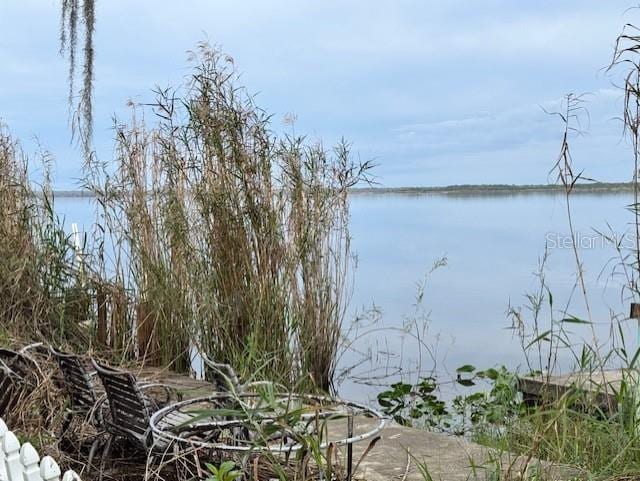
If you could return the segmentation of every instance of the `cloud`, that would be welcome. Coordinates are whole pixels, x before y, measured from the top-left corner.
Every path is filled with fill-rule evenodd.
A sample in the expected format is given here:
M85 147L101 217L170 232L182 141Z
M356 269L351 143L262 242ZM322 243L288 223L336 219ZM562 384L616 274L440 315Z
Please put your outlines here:
M451 154L476 151L491 152L529 144L533 142L560 141L563 129L563 125L559 118L552 114L563 110L563 99L556 99L538 104L531 104L495 112L487 112L467 117L430 122L402 125L394 129L395 138L398 142L427 153L440 154ZM586 134L599 136L611 134L613 123L607 121L615 114L611 100L613 95L609 88L585 97L584 110L576 117L574 127L579 128Z
M125 102L130 98L151 99L154 85L176 84L189 72L185 52L206 36L233 56L250 91L259 92L258 103L278 118L288 111L298 114L297 130L333 141L344 135L362 157L378 159L380 175L388 185L452 183L482 179L506 181L545 177L549 156L553 156L560 128L539 108L570 91L598 93L590 104L592 125L586 142L594 145L584 158L589 165L600 165L596 153L621 151L617 126L610 119L620 111L620 101L602 67L609 62L613 42L625 20L626 1L571 0L566 2L512 2L501 0L446 2L401 0L300 2L293 0L256 1L194 0L187 6L167 0L112 0L98 3L96 42L96 136L102 158L110 158L111 115L126 116ZM58 3L54 1L29 0L4 4L0 13L0 54L4 60L0 68L0 114L25 140L35 134L58 155L60 183L69 183L80 162L78 151L68 146L66 64L57 54ZM619 168L609 176L626 176L627 172Z
M562 109L563 99L559 98L536 103L456 118L407 124L392 127L385 133L379 133L369 146L369 152L377 152L380 165L379 174L384 185L420 185L416 180L428 178L430 184L441 185L460 183L544 183L554 179L550 171L557 157L562 139L564 125L558 117L549 113ZM626 178L628 173L629 145L623 137L622 124L614 118L619 112L621 92L609 87L586 96L585 110L581 114L582 135L571 135L570 142L577 172L584 170L584 175L605 181L616 181Z

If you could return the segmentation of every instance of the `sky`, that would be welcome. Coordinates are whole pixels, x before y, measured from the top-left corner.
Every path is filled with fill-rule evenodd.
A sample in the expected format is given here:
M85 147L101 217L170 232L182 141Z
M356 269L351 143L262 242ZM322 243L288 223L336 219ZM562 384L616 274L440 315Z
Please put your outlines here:
M352 0L348 1L254 0L97 0L95 47L95 141L98 157L105 162L113 155L113 117L128 118L127 103L152 101L152 88L178 84L190 72L186 52L205 39L231 55L246 87L256 95L257 103L273 115L274 130L280 129L288 113L297 116L296 131L330 145L342 137L351 142L353 155L376 163L376 182L385 187L491 183L527 184L547 183L561 143L562 123L544 111L558 110L562 97L569 92L586 93L589 118L583 117L584 134L571 140L575 164L588 177L603 181L630 180L633 170L631 152L618 118L622 113L621 71L606 73L616 38L626 22L640 22L640 11L629 11L630 1L608 0L520 1L494 0ZM72 144L68 124L67 61L58 55L59 0L1 0L0 5L0 117L31 155L40 146L55 155L55 187L67 189L76 187L82 162L80 150Z

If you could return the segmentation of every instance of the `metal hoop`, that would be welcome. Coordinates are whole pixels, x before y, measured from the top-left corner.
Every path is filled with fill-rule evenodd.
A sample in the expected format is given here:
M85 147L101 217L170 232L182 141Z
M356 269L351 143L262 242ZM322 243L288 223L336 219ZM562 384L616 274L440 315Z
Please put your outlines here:
M229 393L217 393L209 396L191 399L173 404L158 411L151 417L150 424L155 439L161 443L172 442L197 447L229 452L251 452L290 453L305 448L302 444L257 446L231 445L224 443L203 441L198 439L187 439L173 433L162 425L162 420L172 413L178 412L188 406L203 403L220 405L221 401L232 401L244 403L248 410L252 408L244 401L251 398L260 398L259 393L243 393L236 395ZM359 403L324 396L277 393L276 399L289 402L299 401L311 403L327 403L345 410L341 412L331 411L317 411L305 415L301 415L301 419L311 420L316 419L328 420L340 418L353 418L353 416L361 416L376 419L377 423L375 427L362 434L332 441L326 440L320 444L319 449L326 449L330 444L336 446L348 445L363 441L376 435L384 428L386 421L383 415L374 409ZM241 427L246 424L241 420L212 420L206 423L194 423L193 428L227 429L231 427ZM276 416L259 416L259 421L269 421Z

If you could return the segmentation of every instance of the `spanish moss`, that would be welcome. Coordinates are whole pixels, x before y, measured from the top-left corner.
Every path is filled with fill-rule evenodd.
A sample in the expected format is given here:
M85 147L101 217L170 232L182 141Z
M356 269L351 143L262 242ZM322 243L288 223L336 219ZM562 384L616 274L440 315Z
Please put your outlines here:
M69 93L68 100L70 112L72 135L79 140L86 161L90 161L92 149L92 135L93 115L92 111L94 55L93 40L93 35L95 27L95 0L61 0L60 45L60 53L67 58L69 63L68 72ZM76 78L78 70L78 38L79 34L83 35L84 41L82 62L81 87L76 89ZM84 28L80 33L79 28Z

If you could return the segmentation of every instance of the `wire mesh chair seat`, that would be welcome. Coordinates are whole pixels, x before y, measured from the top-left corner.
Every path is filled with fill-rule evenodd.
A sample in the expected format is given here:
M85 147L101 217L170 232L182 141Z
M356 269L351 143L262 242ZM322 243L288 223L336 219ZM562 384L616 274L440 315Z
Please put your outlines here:
M370 446L374 446L378 439L377 435L385 427L385 418L378 412L364 405L344 400L320 396L286 393L246 392L238 394L217 392L209 396L195 398L172 404L152 414L151 423L156 439L162 439L181 447L181 453L190 453L192 461L188 463L185 455L181 457L184 471L196 477L202 477L206 463L231 458L245 468L262 457L285 470L292 460L291 456L306 449L312 444L320 450L325 450L340 446L347 446L347 454L352 451L352 445L371 438ZM192 419L177 425L163 423L166 417L177 414L192 415Z

